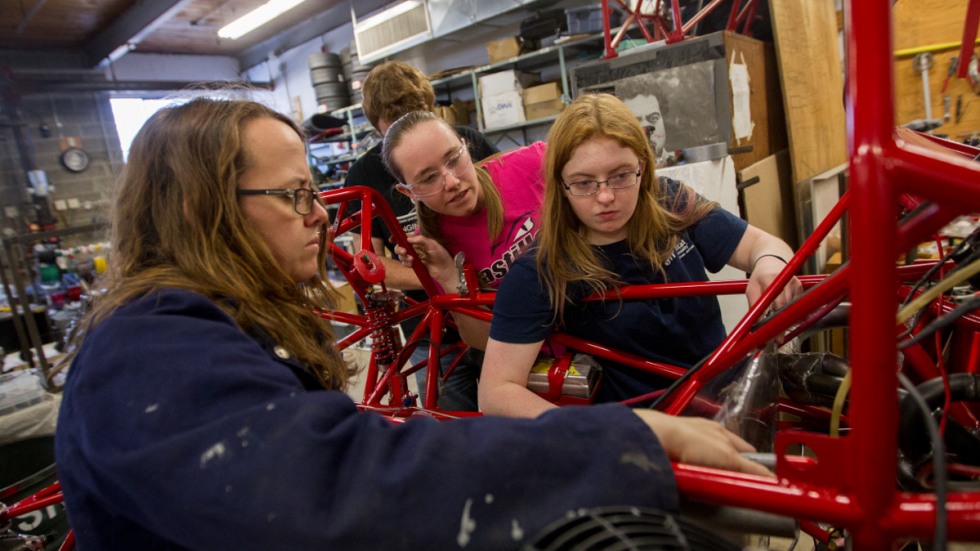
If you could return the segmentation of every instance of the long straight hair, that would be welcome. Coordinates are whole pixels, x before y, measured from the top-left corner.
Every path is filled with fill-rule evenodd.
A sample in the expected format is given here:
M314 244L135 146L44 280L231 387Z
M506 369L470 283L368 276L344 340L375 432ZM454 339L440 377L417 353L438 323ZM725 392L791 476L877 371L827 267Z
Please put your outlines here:
M664 191L655 178L653 154L643 130L635 116L619 98L609 94L586 94L578 98L563 111L549 131L545 173L546 189L543 210L543 225L538 235L538 271L551 300L556 320L561 323L568 300L568 286L572 283L583 283L596 293L622 285L619 275L606 269L587 239L587 228L574 213L562 185L562 171L578 147L589 140L602 137L611 139L634 152L644 167L639 184L639 195L635 211L627 223L627 246L634 257L648 262L653 270L664 274L664 263L670 256L679 238L678 233L702 218L718 204L703 199L686 186L682 186L670 209L662 204Z
M424 134L412 134L420 124L435 121L451 131L458 138L460 137L454 128L435 114L427 111L413 111L397 119L388 129L385 135L382 150L382 160L388 171L400 182L404 183L403 172L394 160L394 154L398 147L408 139L425 139ZM483 164L494 157L475 163L475 168L478 184L482 188L487 216L487 228L489 237L492 241L501 233L503 225L503 209L501 196ZM439 221L441 214L428 207L421 199L413 198L418 215L419 224L422 234L443 243Z
M236 194L241 175L251 165L241 136L246 122L265 117L283 122L303 139L303 132L288 118L256 102L198 98L185 104L161 109L146 122L133 141L128 162L117 184L111 219L111 260L100 284L107 291L96 298L72 345L75 353L86 333L125 303L167 288L187 289L205 295L229 314L244 331L265 333L303 362L326 388L344 389L352 372L333 345L332 329L314 310L336 306L339 296L325 280L326 227L321 228L318 274L298 285L278 265L262 236L251 227L240 208Z

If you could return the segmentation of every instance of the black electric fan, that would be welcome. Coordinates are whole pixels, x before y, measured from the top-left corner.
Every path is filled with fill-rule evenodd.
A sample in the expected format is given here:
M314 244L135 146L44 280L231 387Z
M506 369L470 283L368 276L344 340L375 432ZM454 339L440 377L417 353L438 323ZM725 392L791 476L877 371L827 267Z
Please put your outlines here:
M582 510L549 525L524 546L523 551L580 551L584 550L605 551L740 551L741 547L733 544L693 522L673 514L653 509L630 507L607 507Z

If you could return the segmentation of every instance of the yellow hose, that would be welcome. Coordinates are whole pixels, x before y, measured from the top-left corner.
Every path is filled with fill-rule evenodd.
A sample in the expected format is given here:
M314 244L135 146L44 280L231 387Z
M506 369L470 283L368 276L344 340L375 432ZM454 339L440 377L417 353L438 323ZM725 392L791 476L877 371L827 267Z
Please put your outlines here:
M920 53L933 52L945 50L958 49L961 47L962 42L950 42L946 43L942 43L922 46L898 50L894 51L894 56L897 58L912 56ZM980 38L978 38L975 43L980 45Z
M934 299L946 291L977 273L980 269L980 257L951 276L944 279L936 285L924 292L899 311L897 315L897 324L902 324L916 312L923 308Z
M851 371L849 370L845 375L841 384L835 396L832 411L830 425L830 436L835 437L839 436L840 419L845 401L848 393L851 382Z

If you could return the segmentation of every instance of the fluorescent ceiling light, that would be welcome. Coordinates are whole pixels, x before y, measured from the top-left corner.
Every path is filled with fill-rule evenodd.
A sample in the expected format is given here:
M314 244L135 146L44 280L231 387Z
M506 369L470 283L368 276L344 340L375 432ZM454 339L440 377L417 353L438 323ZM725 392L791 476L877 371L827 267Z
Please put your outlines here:
M246 34L299 4L305 0L269 0L268 2L227 25L223 27L218 31L218 36L234 40Z
M421 0L408 0L385 10L375 15L369 17L361 21L357 22L357 29L362 30L372 27L401 15L417 7L421 4Z

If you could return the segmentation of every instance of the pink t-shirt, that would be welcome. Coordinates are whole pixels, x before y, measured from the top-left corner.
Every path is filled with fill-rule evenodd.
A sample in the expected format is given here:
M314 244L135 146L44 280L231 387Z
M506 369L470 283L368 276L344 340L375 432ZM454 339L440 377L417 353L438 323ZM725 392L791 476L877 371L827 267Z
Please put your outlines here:
M476 265L482 286L496 287L516 258L529 246L540 227L541 207L544 196L544 179L543 175L546 146L545 142L536 142L530 145L504 153L488 161L484 164L501 196L504 214L501 234L492 243L488 234L486 209L470 217L440 216L440 230L447 249L451 255L463 251L468 262Z

